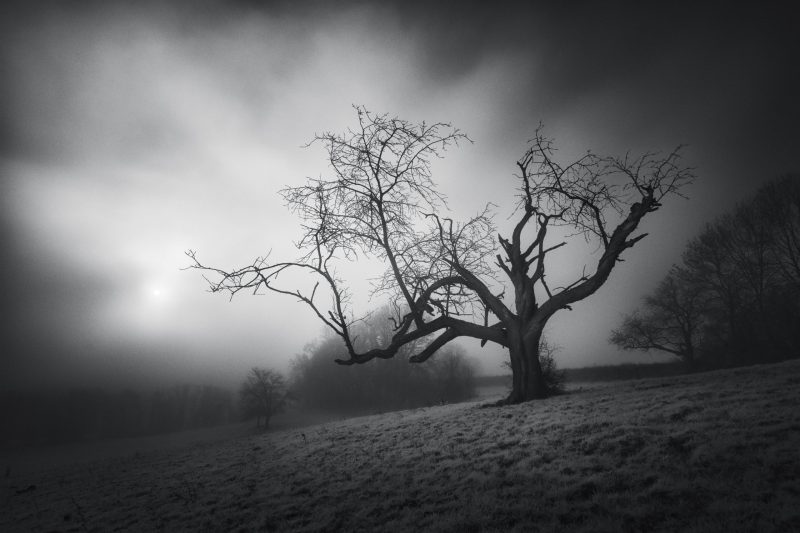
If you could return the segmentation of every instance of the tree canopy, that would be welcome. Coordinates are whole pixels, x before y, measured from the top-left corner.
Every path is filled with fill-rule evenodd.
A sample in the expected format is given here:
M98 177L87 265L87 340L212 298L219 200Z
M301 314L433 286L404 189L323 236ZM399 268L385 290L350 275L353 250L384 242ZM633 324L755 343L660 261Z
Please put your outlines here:
M264 419L264 428L268 427L272 416L283 411L286 405L287 397L287 387L284 377L275 370L257 367L252 367L240 389L240 398L243 410L247 416L255 416L257 427Z
M307 180L306 184L281 191L287 205L301 220L303 236L297 245L301 255L295 260L280 263L263 256L243 268L229 271L203 265L192 250L188 252L194 267L207 272L211 291L265 290L292 296L309 306L320 320L342 339L345 353L336 361L345 366L395 356L404 345L416 346L410 362L423 362L452 340L466 336L508 348L514 380L508 403L546 396L539 359L539 344L545 324L555 313L593 294L607 279L623 253L648 234L635 232L644 217L660 208L665 199L678 194L695 177L690 169L680 165L680 147L665 155L650 152L639 156L601 156L589 152L566 164L557 160L552 142L539 127L517 163L516 223L509 237L496 234L492 205L462 223L446 216L446 198L435 188L430 161L468 138L448 123L416 124L356 107L357 126L340 134L328 132L316 135L311 144L321 143L325 149L331 175ZM351 331L358 319L351 308L349 288L336 274L336 262L355 260L363 255L377 259L388 265L382 277L376 281L374 292L386 294L394 310L391 337L378 345L358 349ZM547 278L551 255L569 241L553 242L551 229L568 228L573 236L597 243L600 253L596 265L564 286L552 287ZM287 270L302 270L319 279L309 291L280 285L278 277ZM320 284L327 289L331 305L324 305L318 295Z

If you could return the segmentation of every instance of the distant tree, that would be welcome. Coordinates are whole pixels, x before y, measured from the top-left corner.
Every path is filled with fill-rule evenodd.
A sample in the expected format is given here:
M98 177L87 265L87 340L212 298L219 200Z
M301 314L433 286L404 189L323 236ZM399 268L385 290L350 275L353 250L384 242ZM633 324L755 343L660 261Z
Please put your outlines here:
M684 272L674 267L652 294L645 297L642 309L625 317L620 327L612 331L610 342L625 350L660 351L672 354L683 360L690 369L694 368L697 356L697 352L704 314L707 310L705 293L690 284Z
M642 308L627 316L620 327L612 332L610 341L625 349L660 350L674 354L691 365L697 362L698 352L703 351L704 366L728 366L758 362L767 362L798 356L800 344L800 176L787 176L764 185L753 198L708 224L700 234L688 243L683 253L681 266L673 269L652 295L646 297Z
M292 387L301 403L310 408L354 413L371 412L416 407L433 401L429 397L429 378L426 371L418 365L408 365L408 358L413 354L410 347L404 347L395 359L352 367L331 364L345 349L340 338L334 335L326 335L316 343L309 344L303 353L295 357L292 363ZM390 339L392 327L390 320L391 308L383 307L353 326L351 332L359 349L366 345L380 345Z
M779 358L780 341L786 338L787 328L795 329L797 324L783 301L786 295L793 292L792 282L784 276L792 270L782 260L784 249L780 244L780 236L790 229L791 220L778 217L774 214L787 209L791 194L779 199L773 192L771 201L766 201L765 191L774 190L776 184L770 183L750 201L743 203L706 226L703 232L689 243L683 255L683 267L691 281L694 290L704 293L709 304L705 317L708 353L719 360L719 364L727 366Z
M465 356L462 349L457 346L453 346L448 349L442 349L432 358L431 371L433 380L441 401L449 403L467 400L476 396L476 368L473 362Z
M352 413L384 411L425 406L441 401L458 402L474 396L476 368L457 345L445 346L434 355L428 365L408 365L408 358L413 356L412 346L405 346L395 358L354 366L331 366L332 360L340 354L343 348L341 339L331 335L305 347L304 353L296 355L292 361L291 387L299 402L309 408ZM385 307L376 311L368 318L352 327L356 345L379 345L391 338L392 330L391 320L392 309Z
M754 201L755 209L763 215L771 236L768 263L774 272L767 296L769 304L763 316L764 329L772 342L774 350L785 357L800 351L800 289L800 175L787 175L769 183L760 190Z
M770 255L771 261L781 279L781 285L789 289L796 295L800 290L800 175L787 175L767 184L761 189L754 200L755 209L764 217L766 223L770 229L771 240Z
M256 417L256 426L259 427L262 417L264 421L264 427L267 428L273 415L280 413L285 407L287 399L287 389L284 377L275 370L254 367L250 371L240 389L240 398L242 407L246 415Z
M498 344L508 349L513 378L512 390L503 403L516 403L547 396L539 350L542 333L551 316L592 295L604 284L625 251L645 237L645 233L635 235L641 221L694 179L691 170L679 164L679 148L663 157L649 152L639 157L602 157L589 152L570 162L558 162L551 142L539 128L516 164L518 185L516 221L509 239L497 235L490 206L462 224L442 215L446 202L433 183L430 161L455 144L469 139L447 123L416 124L356 107L358 126L341 134L325 133L314 136L325 147L332 173L329 178L310 178L306 185L282 190L289 208L300 215L304 233L298 244L302 256L295 261L275 262L259 257L250 265L231 271L201 265L194 251L187 252L195 267L213 276L209 281L211 291L267 290L290 296L305 303L340 339L347 356L336 361L346 366L395 357L404 346L420 344L410 362L423 362L456 337L469 337ZM350 308L348 289L336 273L335 262L367 256L383 262L388 268L374 290L389 294L396 312L391 336L378 346L358 348L351 330L357 319ZM555 234L593 242L601 252L597 263L560 287L547 282L549 257L568 242ZM277 281L286 270L302 271L319 280L307 289L282 286ZM321 283L332 303L328 309L317 298Z

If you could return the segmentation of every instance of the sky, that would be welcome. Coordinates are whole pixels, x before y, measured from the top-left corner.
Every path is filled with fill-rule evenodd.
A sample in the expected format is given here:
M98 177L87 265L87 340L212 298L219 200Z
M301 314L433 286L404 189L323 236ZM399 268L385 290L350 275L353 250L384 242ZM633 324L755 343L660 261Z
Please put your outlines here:
M283 205L278 190L326 173L325 154L319 146L303 147L317 132L339 132L355 124L353 104L413 121L450 122L475 141L450 151L433 165L434 178L456 218L468 218L489 202L496 205L498 227L507 228L514 204L514 166L540 122L565 160L587 151L612 155L670 150L685 143L683 163L696 168L697 180L684 199L671 200L645 221L642 230L651 234L632 249L597 294L554 317L546 333L561 348L556 360L563 367L663 360L650 354L622 353L607 343L608 334L679 259L684 244L714 218L752 195L763 182L798 170L798 57L792 16L762 3L735 8L722 2L644 8L637 3L586 3L557 8L505 2L474 7L416 2L42 2L3 8L0 25L0 292L2 311L0 388L66 384L163 384L171 381L235 383L253 364L288 371L290 359L324 332L309 310L287 297L239 295L234 299L208 292L198 272L180 270L190 263L184 252L193 249L204 263L227 268L241 266L270 251L275 260L294 259L300 223ZM464 343L486 374L502 373L503 350ZM357 290L355 305L364 311L374 306L362 281L375 265L355 264L344 269ZM598 256L565 253L553 271L595 264Z

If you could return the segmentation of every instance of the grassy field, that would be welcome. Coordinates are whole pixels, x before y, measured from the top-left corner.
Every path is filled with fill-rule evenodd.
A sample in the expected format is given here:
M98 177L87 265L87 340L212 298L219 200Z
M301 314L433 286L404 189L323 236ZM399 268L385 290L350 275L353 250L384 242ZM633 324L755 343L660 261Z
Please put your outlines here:
M1 493L0 531L321 531L800 531L800 361L785 363L677 377L620 382L576 391L544 401L500 408L482 408L483 402L427 408L174 446L165 450L147 449L81 462L31 469L7 465Z

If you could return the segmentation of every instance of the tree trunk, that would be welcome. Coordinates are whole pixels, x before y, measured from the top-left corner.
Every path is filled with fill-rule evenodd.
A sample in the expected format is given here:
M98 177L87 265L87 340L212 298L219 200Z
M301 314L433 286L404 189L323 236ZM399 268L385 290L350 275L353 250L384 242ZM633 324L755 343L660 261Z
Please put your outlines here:
M498 402L502 405L520 403L536 399L541 399L547 397L547 392L539 358L539 345L542 333L541 328L532 334L524 336L516 332L509 332L509 351L512 373L512 388L507 398Z

